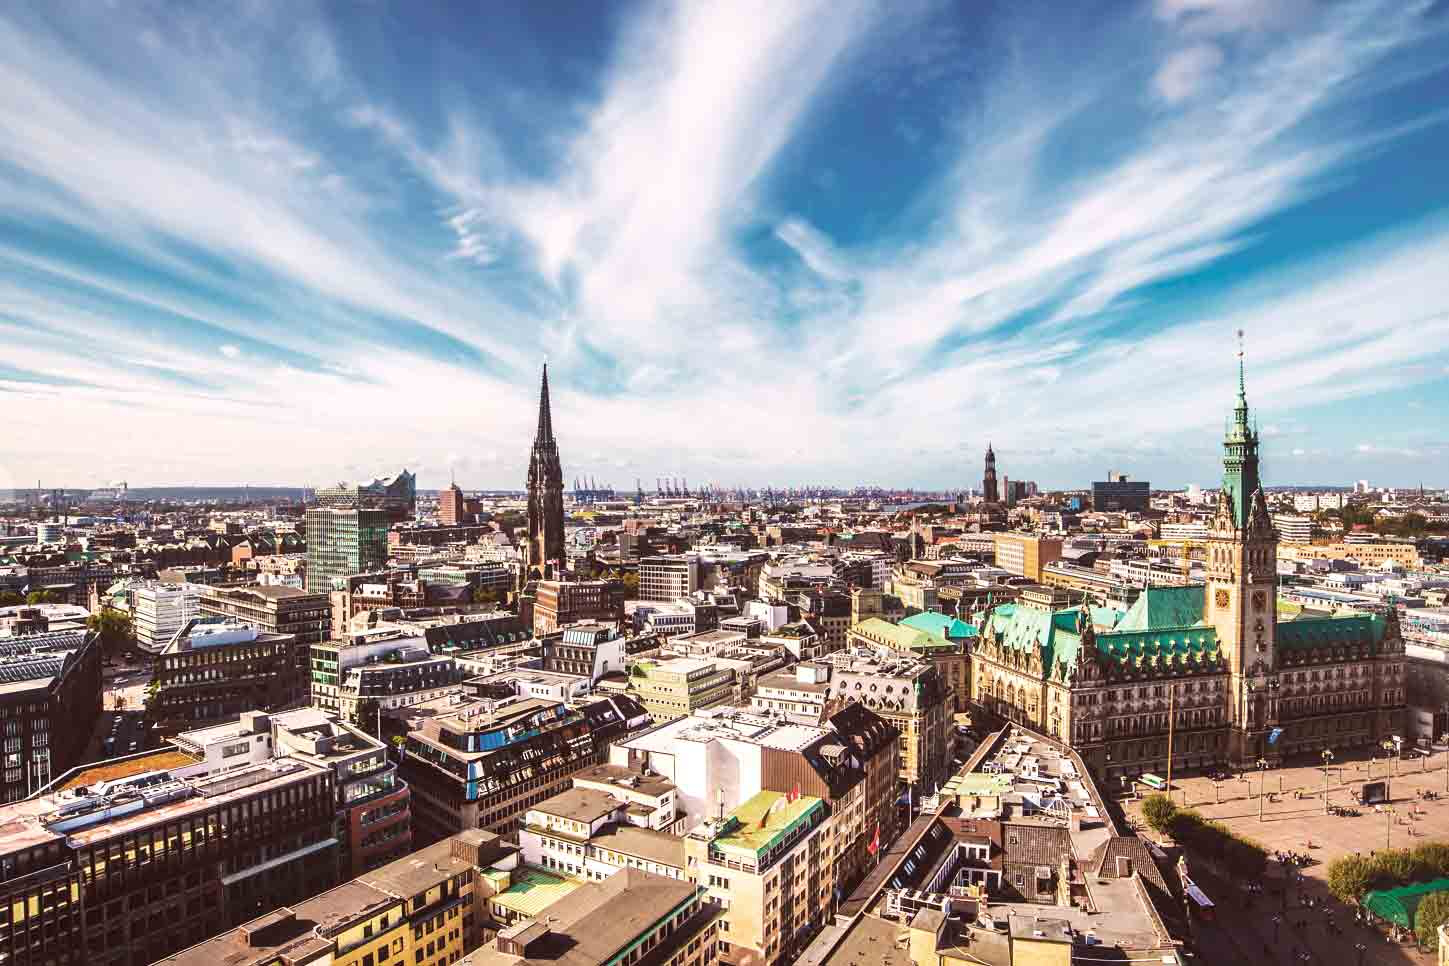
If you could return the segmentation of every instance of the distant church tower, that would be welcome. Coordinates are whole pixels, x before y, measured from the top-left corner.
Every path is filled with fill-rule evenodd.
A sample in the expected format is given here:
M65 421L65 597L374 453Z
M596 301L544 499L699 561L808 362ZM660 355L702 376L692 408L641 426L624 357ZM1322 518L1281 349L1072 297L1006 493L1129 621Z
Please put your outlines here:
M997 482L995 454L989 443L985 456L985 467L983 481L983 502L993 504L999 501Z
M1276 631L1276 558L1277 536L1267 509L1259 475L1259 435L1250 421L1244 383L1242 351L1239 347L1239 397L1224 437L1224 474L1217 507L1208 538L1204 617L1216 630L1220 648L1229 663L1230 758L1237 763L1250 763L1260 757L1277 758L1266 736L1278 722Z
M552 428L546 363L543 369L536 436L533 443L527 481L528 501L528 541L525 548L524 579L556 579L564 561L563 485L559 454Z

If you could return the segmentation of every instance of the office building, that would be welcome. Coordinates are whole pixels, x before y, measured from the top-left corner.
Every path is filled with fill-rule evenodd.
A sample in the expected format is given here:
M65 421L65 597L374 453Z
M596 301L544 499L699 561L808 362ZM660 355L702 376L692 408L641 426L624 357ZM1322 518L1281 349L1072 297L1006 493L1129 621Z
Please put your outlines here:
M378 723L385 712L431 701L456 693L455 686L461 681L461 671L453 656L432 655L425 646L411 645L393 651L381 661L370 661L354 665L342 673L337 693L338 712L343 719L377 733Z
M384 743L318 709L304 708L271 715L260 712L244 712L236 721L179 734L169 742L179 752L205 764L211 770L235 768L245 764L263 764L274 759L295 758L332 771L336 798L335 835L340 876L347 879L391 861L412 851L408 787L398 779Z
M81 761L102 709L101 645L98 637L85 631L63 631L0 637L0 679L5 683L0 695L0 713L4 722L3 800L9 803L25 797L48 785L54 777Z
M1063 539L1028 533L1007 532L994 534L996 566L1012 574L1026 577L1035 582L1041 583L1043 576L1043 567L1054 561L1062 558Z
M853 646L879 646L903 654L927 659L933 664L951 693L950 708L954 714L968 711L972 692L970 684L971 645L977 635L976 629L963 621L938 612L928 612L905 618L897 625L878 619L871 619L850 629L850 641Z
M329 640L332 634L330 604L328 594L308 592L285 586L245 586L241 587L205 587L199 601L199 612L202 617L229 618L255 627L269 634L292 635L303 645Z
M1272 519L1273 528L1277 531L1281 543L1296 544L1308 544L1312 542L1313 521L1310 517L1288 514L1273 514Z
M387 509L343 506L314 506L307 509L305 516L308 549L307 558L306 589L312 594L328 594L336 583L351 575L378 570L388 560L388 531L394 521L394 514Z
M563 631L551 634L539 641L543 671L582 676L596 684L605 674L625 672L628 644L623 634L613 624L581 623L565 627Z
M560 458L552 427L546 363L542 374L537 429L530 456L527 484L527 540L523 549L523 565L519 581L561 579L565 560L564 541L563 485Z
M827 922L833 909L832 890L834 879L830 813L824 801L814 796L762 790L720 819L707 820L686 836L685 846L692 877L724 907L719 934L719 962L727 964L756 963L769 966L793 962L817 930Z
M494 883L517 866L517 852L486 832L472 830L426 848L303 901L271 911L161 961L157 966L452 966L494 933L487 919L486 900L494 894Z
M871 841L889 842L895 833L900 751L898 729L860 703L849 703L813 724L749 708L714 707L618 741L610 750L610 763L631 773L655 775L672 783L680 816L676 828L688 828L732 810L761 791L813 795L825 801L836 821L833 839L834 886L848 892L864 874L869 862Z
M174 638L154 663L153 692L148 703L148 716L162 733L169 735L204 724L234 719L248 710L281 710L309 703L308 646L298 642L294 635L269 633L228 618L198 618Z
M155 582L136 587L131 593L131 617L137 644L149 651L164 647L177 632L200 613L200 599L205 588L201 585L186 583L179 584Z
M949 777L951 716L950 689L930 659L900 653L883 647L850 647L823 660L831 669L831 688L828 699L861 703L899 731L900 757L900 780L919 794L927 794Z
M528 809L518 833L521 854L526 863L578 878L602 880L625 868L636 868L654 874L682 880L686 878L685 843L678 835L650 825L651 817L660 825L673 825L672 784L656 776L634 773L621 778L619 785L576 785ZM617 793L633 793L632 801Z
M1121 512L1144 513L1150 509L1150 500L1151 494L1149 482L1130 480L1126 475L1110 471L1107 480L1092 482L1092 509L1097 512Z
M421 841L433 841L465 829L482 828L509 835L529 808L570 787L573 774L605 761L610 743L646 726L649 717L637 702L626 696L586 699L571 703L517 696L499 699L466 700L453 695L390 713L405 720L408 730L403 751L402 776L411 788L415 835Z
M479 500L467 498L459 487L454 483L439 494L439 520L446 527L456 527L472 524L481 512Z
M700 562L697 554L682 554L668 556L646 557L639 561L639 580L638 599L648 601L670 602L680 598L688 597L700 588L699 574Z
M616 622L622 618L621 605L608 581L569 581L543 580L537 584L533 613L533 628L536 635L547 634L567 625L582 622Z
M90 966L143 966L254 918L260 911L295 902L337 884L336 796L333 771L293 757L220 769L175 750L74 770L56 790L0 807L0 907L11 911L0 923L0 947L15 966L86 963Z
M690 715L696 710L728 702L733 699L737 673L734 669L709 659L679 657L670 659L642 659L632 662L629 671L629 690L656 724Z

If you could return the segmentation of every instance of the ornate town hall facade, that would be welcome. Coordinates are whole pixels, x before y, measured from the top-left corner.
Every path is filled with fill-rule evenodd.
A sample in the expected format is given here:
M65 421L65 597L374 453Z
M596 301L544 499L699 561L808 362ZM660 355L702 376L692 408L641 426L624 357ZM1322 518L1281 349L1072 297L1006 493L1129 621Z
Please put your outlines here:
M1086 605L1068 607L1061 592L1044 588L979 614L981 637L973 655L974 704L989 715L1020 722L1074 746L1100 778L1167 772L1169 717L1174 717L1172 758L1175 769L1227 762L1246 767L1261 757L1273 762L1293 754L1376 744L1403 728L1404 654L1396 613L1289 611L1276 596L1276 537L1259 479L1258 433L1250 421L1240 363L1238 400L1224 439L1224 477L1208 543L1206 586L1148 588L1126 612Z

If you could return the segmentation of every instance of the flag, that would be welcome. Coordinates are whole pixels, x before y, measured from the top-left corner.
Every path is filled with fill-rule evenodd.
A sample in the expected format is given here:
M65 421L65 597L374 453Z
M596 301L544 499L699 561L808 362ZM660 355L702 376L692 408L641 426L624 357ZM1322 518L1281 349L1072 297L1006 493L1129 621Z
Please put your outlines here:
M873 856L880 850L880 828L877 822L872 840L868 845L868 852Z
M789 797L789 801L792 802L797 801L801 796L800 783L797 781L793 787L792 791Z

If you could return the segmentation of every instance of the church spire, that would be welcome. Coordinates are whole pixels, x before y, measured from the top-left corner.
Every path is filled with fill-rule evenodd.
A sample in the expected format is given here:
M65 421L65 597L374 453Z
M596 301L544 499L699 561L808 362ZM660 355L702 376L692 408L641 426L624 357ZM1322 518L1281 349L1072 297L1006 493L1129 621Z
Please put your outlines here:
M1223 492L1229 499L1236 528L1244 528L1247 524L1255 492L1260 488L1259 470L1258 437L1249 420L1249 411L1246 399L1243 333L1241 329L1237 331L1238 345L1239 382L1237 400L1232 419L1224 439L1224 464Z
M547 366L546 361L543 366L539 404L538 423L535 444L553 441L553 433L552 429Z

